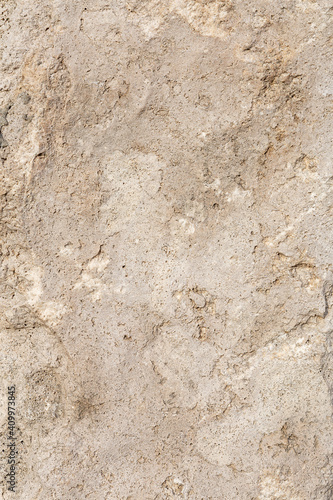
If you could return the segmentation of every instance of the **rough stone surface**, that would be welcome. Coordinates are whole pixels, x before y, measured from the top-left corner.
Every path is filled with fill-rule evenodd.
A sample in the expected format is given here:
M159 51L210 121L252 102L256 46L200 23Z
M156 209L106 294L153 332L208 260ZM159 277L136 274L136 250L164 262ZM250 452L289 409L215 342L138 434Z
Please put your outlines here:
M0 20L1 294L0 298L1 436L1 498L29 500L234 500L328 500L333 498L333 435L332 418L333 370L333 177L332 114L333 92L333 2L326 0L84 0L0 0ZM7 386L15 384L17 393L18 464L16 493L7 492Z

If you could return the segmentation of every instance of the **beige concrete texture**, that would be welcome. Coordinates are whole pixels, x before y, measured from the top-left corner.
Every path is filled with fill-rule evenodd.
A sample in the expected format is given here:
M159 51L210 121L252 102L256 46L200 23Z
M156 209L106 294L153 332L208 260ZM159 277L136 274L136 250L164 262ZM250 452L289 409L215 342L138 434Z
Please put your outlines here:
M0 0L0 228L1 252L0 285L0 452L0 497L6 500L333 500L333 437L332 414L333 376L333 120L333 2L326 0ZM8 437L7 386L16 387L16 492L8 491Z

